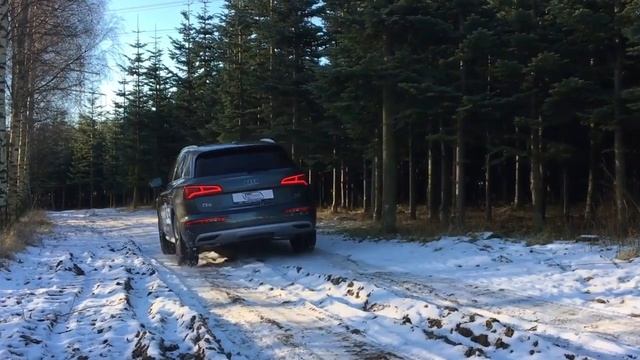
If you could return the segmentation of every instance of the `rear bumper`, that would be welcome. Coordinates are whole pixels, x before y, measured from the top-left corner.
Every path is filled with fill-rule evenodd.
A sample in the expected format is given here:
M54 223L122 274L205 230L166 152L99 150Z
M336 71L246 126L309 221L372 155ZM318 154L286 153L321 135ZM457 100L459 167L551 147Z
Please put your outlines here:
M316 225L311 221L293 221L288 222L247 227L210 232L198 234L193 234L191 240L194 246L198 248L215 247L234 243L259 239L272 239L281 240L290 239L296 236L314 231Z

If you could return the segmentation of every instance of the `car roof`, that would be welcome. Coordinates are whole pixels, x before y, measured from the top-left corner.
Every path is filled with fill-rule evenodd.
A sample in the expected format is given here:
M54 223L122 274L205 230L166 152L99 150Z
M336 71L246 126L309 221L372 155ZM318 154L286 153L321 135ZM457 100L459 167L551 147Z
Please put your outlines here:
M217 144L212 144L195 146L195 145L185 147L181 151L181 153L193 153L197 155L207 152L214 151L231 149L247 147L280 147L276 144L271 142L263 141L258 142L235 143Z

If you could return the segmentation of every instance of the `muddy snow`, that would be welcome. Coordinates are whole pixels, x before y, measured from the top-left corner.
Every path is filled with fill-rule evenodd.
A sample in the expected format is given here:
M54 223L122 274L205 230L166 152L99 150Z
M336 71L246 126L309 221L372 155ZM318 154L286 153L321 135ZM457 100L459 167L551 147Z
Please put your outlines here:
M294 256L285 242L241 247L232 260L211 253L202 254L197 268L177 267L174 257L160 254L155 213L151 211L90 210L49 214L55 225L53 233L9 262L0 264L0 359L69 359L130 358L213 359L439 359L482 358L511 359L640 359L640 261L615 261L615 248L582 243L562 242L541 246L527 246L523 242L499 239L483 234L467 237L445 238L425 244L396 241L352 241L328 232L320 233L316 253Z

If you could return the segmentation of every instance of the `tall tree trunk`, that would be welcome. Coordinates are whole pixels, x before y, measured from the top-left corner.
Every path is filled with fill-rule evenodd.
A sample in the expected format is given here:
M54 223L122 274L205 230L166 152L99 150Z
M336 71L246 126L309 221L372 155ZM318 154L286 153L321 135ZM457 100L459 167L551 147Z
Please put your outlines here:
M15 8L12 18L16 19L13 25L13 31L12 48L13 52L12 61L12 99L11 130L9 144L9 165L8 212L10 217L14 218L19 215L23 202L23 196L20 186L23 183L21 177L22 173L21 168L23 156L21 152L23 149L27 106L28 90L25 85L29 83L28 71L27 46L27 31L29 16L31 9L31 1L25 1Z
M563 216L565 220L568 220L570 216L569 201L569 178L567 166L565 163L562 168L562 189L563 211Z
M7 200L8 190L8 165L7 150L8 144L7 140L6 105L6 79L7 57L7 51L9 40L9 0L0 0L0 208L5 208L8 204Z
M455 212L456 226L460 229L464 228L465 216L465 199L466 195L465 188L465 144L466 140L465 135L465 125L466 121L465 116L463 113L457 115L456 147L455 162L455 168L456 172L455 179ZM466 95L467 89L467 74L465 60L460 60L459 70L460 72L460 89L462 96ZM463 13L459 10L459 31L461 35L464 33L464 18Z
M374 203L373 210L373 217L374 221L381 221L382 215L382 163L378 155L374 157L373 180L374 184L372 188L373 194L372 199Z
M437 216L437 203L435 197L435 187L434 180L435 182L434 167L433 142L430 137L427 143L427 191L426 189L427 197L427 209L428 213L427 218L428 222L433 221ZM429 136L431 136L431 131L429 131Z
M414 147L414 140L413 133L412 130L409 136L409 196L410 218L412 220L417 220L416 197L416 188L415 184L416 178L415 164Z
M515 162L514 191L514 195L513 206L516 208L520 208L522 205L522 196L523 196L521 175L522 171L521 166L522 168L522 159L519 153L516 154L515 158ZM516 141L516 146L517 152L519 152L519 127L517 126L515 127Z
M367 159L363 157L363 183L362 181L363 189L363 209L364 213L368 213L369 212L371 208L370 203L370 187L369 182L370 178L368 172L368 166Z
M492 210L491 187L492 183L491 164L491 155L492 155L490 147L490 135L487 131L486 137L487 147L487 151L485 157L485 216L485 220L488 224L492 222Z
M624 53L622 47L622 35L617 34L613 74L614 82L613 104L614 110L614 142L615 164L615 193L616 215L617 224L620 235L622 235L626 229L627 223L627 216L625 204L626 182L626 166L624 136L624 127L622 123L622 105L621 101L622 87L622 73ZM620 10L620 0L615 0L614 3L616 17Z
M445 138L445 131L441 120L440 125L440 133L441 141L440 139L441 153L441 178L440 185L441 189L440 193L440 222L444 224L449 224L450 217L451 181L450 158L450 153Z
M344 162L341 163L340 172L340 196L341 200L340 207L344 210L347 206L347 191L346 178L345 167Z
M396 231L397 188L397 164L395 122L396 110L396 105L395 84L390 80L386 80L383 86L382 134L383 174L382 201L382 226L384 232L391 233ZM385 63L390 64L394 55L393 42L389 34L385 32L383 40Z
M456 218L456 227L462 230L465 220L465 169L464 162L465 144L464 125L464 121L461 116L458 121L456 152L456 159L455 163L456 169L455 185L456 187L455 192L456 208L455 212Z
M332 169L332 200L331 211L335 214L338 210L340 202L340 197L338 170L336 166L334 165Z
M590 139L589 162L589 171L585 207L584 216L585 222L589 223L593 221L595 208L594 200L595 184L597 175L598 157L599 149L595 124L591 124L590 129Z
M539 116L538 121L538 125L532 128L530 142L531 164L531 190L533 206L533 214L534 226L537 231L542 231L545 225L544 206L544 198L545 194L543 182L543 167L541 155L541 140L542 130L541 119Z

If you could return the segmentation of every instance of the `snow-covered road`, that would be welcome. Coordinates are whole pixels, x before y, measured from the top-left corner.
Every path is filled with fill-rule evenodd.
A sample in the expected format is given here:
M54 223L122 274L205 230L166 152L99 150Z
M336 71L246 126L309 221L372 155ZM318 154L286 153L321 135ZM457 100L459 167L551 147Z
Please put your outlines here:
M326 233L319 236L317 252L295 256L284 242L240 251L235 260L226 260L213 253L202 254L198 268L177 267L174 257L160 253L155 215L152 211L91 210L50 214L56 228L40 247L30 248L6 266L0 266L0 358L142 358L148 355L155 358L324 359L453 359L477 356L501 359L640 359L640 261L622 263L614 259L614 249L570 243L528 247L523 243L482 237L446 238L425 244L396 242L354 242Z

